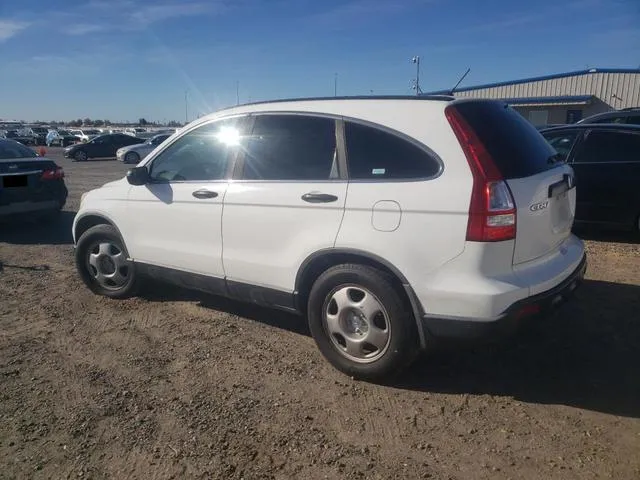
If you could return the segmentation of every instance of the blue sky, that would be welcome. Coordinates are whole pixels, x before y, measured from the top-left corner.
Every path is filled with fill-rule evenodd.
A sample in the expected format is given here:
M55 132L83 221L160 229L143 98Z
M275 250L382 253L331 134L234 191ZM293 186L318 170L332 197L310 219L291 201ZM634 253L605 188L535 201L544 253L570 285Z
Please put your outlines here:
M338 94L408 94L415 70L410 57L421 55L421 87L425 91L450 87L468 67L472 69L463 86L594 67L638 68L640 61L640 0L550 0L528 1L498 0L139 0L25 0L0 2L0 118L56 120L87 117L113 120L185 120L184 90L188 90L189 117L236 103L236 81L240 81L240 102L288 97L333 95L334 74L338 73Z

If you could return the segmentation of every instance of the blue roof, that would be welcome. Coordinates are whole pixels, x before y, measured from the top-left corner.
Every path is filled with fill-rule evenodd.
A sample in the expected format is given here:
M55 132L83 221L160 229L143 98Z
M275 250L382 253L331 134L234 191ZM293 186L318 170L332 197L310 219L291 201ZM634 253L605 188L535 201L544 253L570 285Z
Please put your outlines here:
M583 103L591 101L594 96L592 95L571 95L569 96L551 96L529 97L499 99L496 99L511 105L524 104L549 103Z
M640 74L640 69L618 69L596 68L591 68L591 69L568 72L535 77L531 77L522 79L485 84L461 88L456 89L456 92L466 91L512 85L531 82L583 75L593 73L631 73ZM424 93L428 95L450 94L450 89L445 89L443 90L435 91Z

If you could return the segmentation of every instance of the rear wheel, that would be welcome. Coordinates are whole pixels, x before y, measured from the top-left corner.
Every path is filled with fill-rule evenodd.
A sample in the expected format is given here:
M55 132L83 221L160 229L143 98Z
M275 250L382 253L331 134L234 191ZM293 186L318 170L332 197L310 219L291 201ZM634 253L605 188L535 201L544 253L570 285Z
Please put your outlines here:
M140 158L138 154L134 152L129 152L125 155L124 162L124 163L131 164L136 164L140 162Z
M363 265L345 264L330 268L317 279L311 290L308 305L309 326L313 337L321 352L334 367L347 374L362 379L379 380L398 373L415 358L418 348L415 324L411 314L389 277L381 271Z
M80 150L75 153L74 158L75 160L80 162L82 161L86 161L88 157L87 156L86 152L82 151L84 150Z
M137 287L137 277L134 264L128 258L128 254L121 238L116 229L110 225L98 225L89 229L81 235L78 241L75 257L77 269L83 281L94 293L114 298L126 298L135 294Z

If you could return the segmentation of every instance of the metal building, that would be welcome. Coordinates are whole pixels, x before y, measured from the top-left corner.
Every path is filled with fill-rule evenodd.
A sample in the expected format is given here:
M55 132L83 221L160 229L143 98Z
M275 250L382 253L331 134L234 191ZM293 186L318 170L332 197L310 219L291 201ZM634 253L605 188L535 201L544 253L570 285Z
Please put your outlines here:
M454 96L461 98L480 98L503 99L536 125L574 123L582 118L598 113L632 107L640 107L640 69L604 69L591 69L489 84L460 88L455 91ZM443 90L428 94L446 94L451 92Z

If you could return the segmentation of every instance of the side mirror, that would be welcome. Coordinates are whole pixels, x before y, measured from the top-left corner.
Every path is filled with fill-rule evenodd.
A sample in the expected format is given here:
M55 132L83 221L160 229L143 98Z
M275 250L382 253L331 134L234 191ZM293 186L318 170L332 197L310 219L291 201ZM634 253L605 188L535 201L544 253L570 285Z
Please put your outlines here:
M136 167L129 169L126 176L129 184L136 186L144 185L149 182L149 174L147 168L143 166L139 167Z

